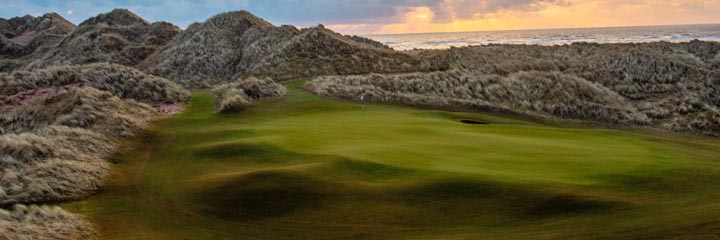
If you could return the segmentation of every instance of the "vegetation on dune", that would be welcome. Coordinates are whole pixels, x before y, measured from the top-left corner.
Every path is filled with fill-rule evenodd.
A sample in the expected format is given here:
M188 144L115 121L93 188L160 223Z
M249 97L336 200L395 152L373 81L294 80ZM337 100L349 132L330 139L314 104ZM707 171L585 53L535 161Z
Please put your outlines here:
M69 213L56 206L43 206L31 205L29 206L17 204L8 210L0 209L0 238L5 239L26 239L51 240L92 239L95 235L90 222L78 215Z
M305 85L305 88L321 96L339 97L356 101L362 96L369 101L388 102L412 105L448 108L461 108L522 113L537 116L551 116L569 119L597 120L614 123L648 124L648 118L633 108L629 107L623 97L601 85L590 82L584 79L558 72L519 72L504 76L488 74L477 74L455 71L445 72L386 75L333 76L322 77Z
M55 46L41 57L29 64L24 68L35 69L63 65L103 62L115 63L130 66L135 66L175 37L180 32L179 28L169 23L163 22L149 23L133 13L125 9L117 9L107 13L101 14L84 21L75 29L67 35Z
M236 111L246 107L258 101L283 97L288 93L285 87L268 78L258 78L250 76L235 82L220 85L213 89L213 93L215 97L215 112L219 113Z
M53 126L35 131L18 134L7 134L0 136L0 148L3 152L3 175L0 179L0 205L6 206L17 203L38 203L74 199L86 196L98 190L109 171L108 161L101 159L111 153L114 140L103 135L82 129L57 126Z
M132 136L146 126L147 122L157 115L156 110L145 104L139 103L133 100L123 100L107 92L88 87L82 87L69 90L63 90L54 95L38 100L32 104L26 104L0 116L0 125L8 133L20 133L52 125L58 125L88 129L116 137L127 137Z
M252 40L242 38L252 29L262 32L266 29L274 28L271 24L245 11L238 11L219 14L202 23L194 23L172 40L162 49L147 59L143 65L148 72L169 78L191 88L207 88L222 80L226 80L238 72L242 66L237 65L242 60L243 47L254 48L263 47L252 44ZM276 37L286 34L282 31L275 31L270 38L259 38L265 41L271 41Z
M420 59L408 54L391 50L385 47L379 47L380 43L373 43L368 39L344 36L321 26L303 29L295 36L287 40L276 49L249 68L247 72L261 76L270 76L276 79L285 80L335 74L392 73L426 70L436 70L434 69L422 69L420 65Z
M48 91L46 96L23 103L0 115L0 172L0 205L7 206L18 203L28 204L77 199L88 196L102 187L109 172L109 163L105 160L114 149L120 140L133 136L146 127L159 114L155 108L134 99L151 103L182 103L189 98L189 92L168 80L143 73L128 67L106 64L57 67L30 72L20 71L2 75L3 94L13 94L19 91L41 87L58 87L53 91ZM5 233L11 239L24 239L30 234L38 236L52 236L54 230L73 236L57 235L58 238L76 239L74 234L92 230L89 225L75 216L57 209L52 211L34 211L33 216L43 222L29 222L22 218L0 218L1 226L28 225L24 228ZM62 222L64 217L73 221ZM48 231L41 233L33 231Z
M20 70L9 73L0 73L0 95L12 95L21 91L49 87L58 87L68 85L77 84L111 92L113 95L123 98L128 98L148 103L174 103L187 101L190 96L189 92L180 86L166 79L145 73L130 67L115 64L101 63L94 64L61 66L29 71Z
M49 13L38 17L33 17L29 15L8 19L4 19L0 18L0 72L5 71L9 71L22 68L27 64L41 57L56 44L61 41L64 36L75 29L75 25L65 19L56 13Z
M604 44L579 43L559 46L513 45L494 45L414 52L425 59L424 65L445 66L453 70L443 72L390 75L341 76L325 77L309 84L307 88L321 95L354 99L363 94L368 94L376 101L380 101L441 107L456 105L467 108L501 110L533 115L543 113L560 118L617 123L630 123L653 126L674 131L699 133L716 136L720 131L720 114L718 102L718 86L720 74L716 68L716 59L720 51L720 43L695 41L687 43ZM493 83L494 87L484 86Z
M107 92L88 87L78 87L58 91L46 97L22 105L0 116L0 206L9 206L16 204L42 203L77 199L85 197L99 190L104 184L110 169L109 164L105 159L113 152L118 142L139 132L157 115L157 111L148 105L131 100L123 100ZM92 232L92 227L84 220L73 214L68 213L58 208L38 208L33 206L27 214L25 210L0 211L0 228L11 227L13 231L1 231L4 237L11 239L25 239L31 236L41 239L77 239L80 235Z
M189 88L210 88L217 83L224 83L245 75L265 76L280 80L331 74L355 74L377 72L404 72L436 69L421 66L421 60L415 56L395 51L382 44L363 37L341 35L321 26L304 29L287 26L277 27L245 11L230 12L217 15L204 22L193 24L183 31L170 24L161 22L151 24L127 10L118 9L99 15L82 22L77 28L71 28L62 34L62 40L46 43L52 47L28 57L22 61L11 59L1 65L3 72L21 68L38 69L53 66L107 62L137 67L148 72L171 79ZM1 37L0 42L13 46L9 38Z
M86 87L63 91L48 97L15 109L0 118L0 124L6 133L0 139L0 146L3 156L3 176L0 180L0 204L5 205L15 203L31 203L75 199L85 196L95 191L101 186L108 171L108 163L103 159L111 153L117 140L132 136L142 129L158 114L149 106L131 101L125 101L113 96L109 93Z
M48 47L58 42L66 34L72 31L75 27L73 24L66 20L56 13L48 13L38 17L34 17L29 15L7 19L0 18L0 37L3 41L0 44L0 56L15 57L19 57L32 53L40 48Z
M320 26L300 30L291 26L283 26L277 27L245 11L219 14L202 23L195 23L182 32L162 49L151 56L140 65L149 72L169 78L190 88L208 88L217 83L227 82L244 75L252 75L268 77L278 80L286 80L298 78L331 74L338 74L382 72L402 72L418 70L420 66L420 60L410 55L392 50L381 44L365 38L354 36L344 36Z

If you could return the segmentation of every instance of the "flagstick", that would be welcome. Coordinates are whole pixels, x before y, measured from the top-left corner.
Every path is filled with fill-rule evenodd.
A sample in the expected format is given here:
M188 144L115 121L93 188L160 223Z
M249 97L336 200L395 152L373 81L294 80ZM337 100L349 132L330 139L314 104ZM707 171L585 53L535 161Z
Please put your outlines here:
M365 115L365 108L364 95L362 95L361 94L360 99L362 103L362 113L364 117Z

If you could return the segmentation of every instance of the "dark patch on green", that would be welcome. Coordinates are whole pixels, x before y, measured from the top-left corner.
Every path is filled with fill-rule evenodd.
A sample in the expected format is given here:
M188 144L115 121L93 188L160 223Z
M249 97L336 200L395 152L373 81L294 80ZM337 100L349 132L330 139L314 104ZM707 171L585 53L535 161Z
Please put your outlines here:
M480 125L485 125L490 123L482 121L476 120L467 119L463 119L459 121L465 124Z
M303 159L304 155L280 149L270 144L254 144L239 142L232 142L230 143L226 143L197 148L194 152L197 157L218 160L239 159L237 160L246 159L261 163L284 163L299 159Z
M388 165L364 161L348 159L341 159L333 162L330 166L330 171L336 173L340 173L345 176L366 179L381 179L402 176L415 172L409 169L401 168Z
M404 193L412 198L413 197L447 198L462 198L466 199L473 198L488 198L497 196L504 193L509 190L498 183L480 181L462 180L447 180L423 185L417 188L410 189Z
M201 192L195 193L196 199L204 212L223 218L240 221L258 220L266 218L279 217L302 209L315 208L319 207L333 195L331 184L302 174L290 172L271 172L256 172L244 175L218 185L209 187Z
M713 170L685 169L674 169L650 173L636 173L632 175L628 174L624 175L617 174L613 175L602 175L597 178L604 180L609 186L625 190L637 192L656 193L689 193L700 190L714 187L720 185L720 178L717 177L717 173Z
M594 199L586 197L574 195L556 195L537 202L537 205L529 209L527 213L531 216L544 217L563 215L581 214L588 213L595 213L608 212L613 209L624 205L626 205L620 202Z

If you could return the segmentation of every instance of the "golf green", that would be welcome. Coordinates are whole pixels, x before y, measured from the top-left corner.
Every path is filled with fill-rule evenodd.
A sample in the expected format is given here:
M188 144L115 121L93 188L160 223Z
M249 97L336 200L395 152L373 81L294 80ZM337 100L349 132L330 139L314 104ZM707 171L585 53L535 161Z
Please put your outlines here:
M204 92L195 93L184 113L156 122L150 130L125 144L113 158L117 163L107 186L102 192L85 200L64 204L63 208L88 215L99 231L101 239L631 239L715 238L720 231L720 141L702 138L633 133L615 130L565 127L500 115L442 111L381 104L366 104L321 98L300 90L301 81L287 84L290 96L281 100L265 102L233 114L213 115L212 95Z

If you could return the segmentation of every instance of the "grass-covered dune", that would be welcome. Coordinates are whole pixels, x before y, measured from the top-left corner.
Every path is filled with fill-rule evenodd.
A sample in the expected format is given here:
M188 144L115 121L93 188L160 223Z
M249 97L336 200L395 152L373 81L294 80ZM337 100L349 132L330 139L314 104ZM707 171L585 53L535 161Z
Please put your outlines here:
M56 206L38 206L34 205L30 206L16 205L11 209L0 209L0 231L0 239L35 239L42 240L65 239L93 239L95 235L89 222L76 214L71 214Z
M35 17L28 15L6 19L0 18L0 71L9 71L21 68L33 61L40 58L49 51L69 33L75 29L75 25L56 13L47 13L43 15Z
M279 98L285 96L287 92L286 88L269 78L258 78L251 76L229 83L223 84L216 87L212 90L215 100L215 111L219 113L236 111L249 106L254 103L259 101Z
M572 119L615 124L649 126L677 132L689 132L716 136L720 134L720 71L717 67L720 56L720 43L694 41L686 43L600 44L580 43L558 46L512 45L494 45L422 51L416 52L426 63L436 67L444 66L452 70L442 72L324 77L308 84L307 89L321 95L357 100L361 95L368 95L370 101L388 102L436 107L460 107L472 109L508 111L532 116L549 117L566 120Z
M325 76L308 83L305 88L321 96L342 98L350 100L357 100L361 97L368 101L395 103L431 107L514 112L541 117L552 117L566 119L580 119L601 121L609 123L649 124L648 117L629 105L624 97L603 86L572 75L555 72L519 72L506 76L487 74L475 74L456 71L449 72L419 73L392 75Z
M158 22L150 23L126 9L115 9L109 12L100 14L84 21L61 39L57 44L53 44L49 50L41 56L34 59L23 69L39 69L54 66L107 62L134 67L158 49L164 46L182 30L175 25L165 22Z
M42 88L57 87L74 84L86 86L109 92L121 98L127 98L148 103L169 103L184 102L189 99L190 93L181 86L163 78L145 73L131 67L116 64L100 63L83 65L68 65L28 71L21 70L8 73L0 73L0 95L13 95L23 91Z
M106 176L110 173L110 162L105 159L114 151L119 141L133 135L148 125L148 122L158 115L155 109L147 105L130 100L123 100L107 92L88 87L81 87L68 90L61 90L53 95L30 102L0 116L0 206L8 210L0 210L0 237L8 239L82 239L95 231L84 218L55 207L39 207L25 204L41 204L82 198L96 192L104 185Z
M150 238L155 239L505 239L700 239L713 237L720 221L720 206L717 202L720 171L720 144L716 139L649 136L612 130L567 128L499 115L428 110L378 104L365 104L319 98L297 89L302 83L288 84L289 97L244 108L237 113L215 114L212 94L196 93L183 114L164 120L125 146L113 158L120 160L104 192L85 200L63 205L89 216L103 239Z
M9 74L0 74L0 99L8 100L9 104L0 101L0 168L0 239L85 239L95 231L86 219L55 207L28 205L54 203L82 198L101 190L110 171L109 157L121 141L137 134L160 114L157 109L147 104L184 104L190 96L188 91L165 79L143 73L128 67L106 64L85 65L57 67L29 72L20 70Z
M246 11L235 11L216 15L204 22L192 24L166 45L138 65L143 70L172 80L190 88L198 88L211 89L217 84L227 83L246 75L268 77L282 81L331 74L355 74L377 72L404 72L421 70L420 59L402 52L395 51L377 42L362 37L341 35L322 26L299 29L293 26L276 26Z

